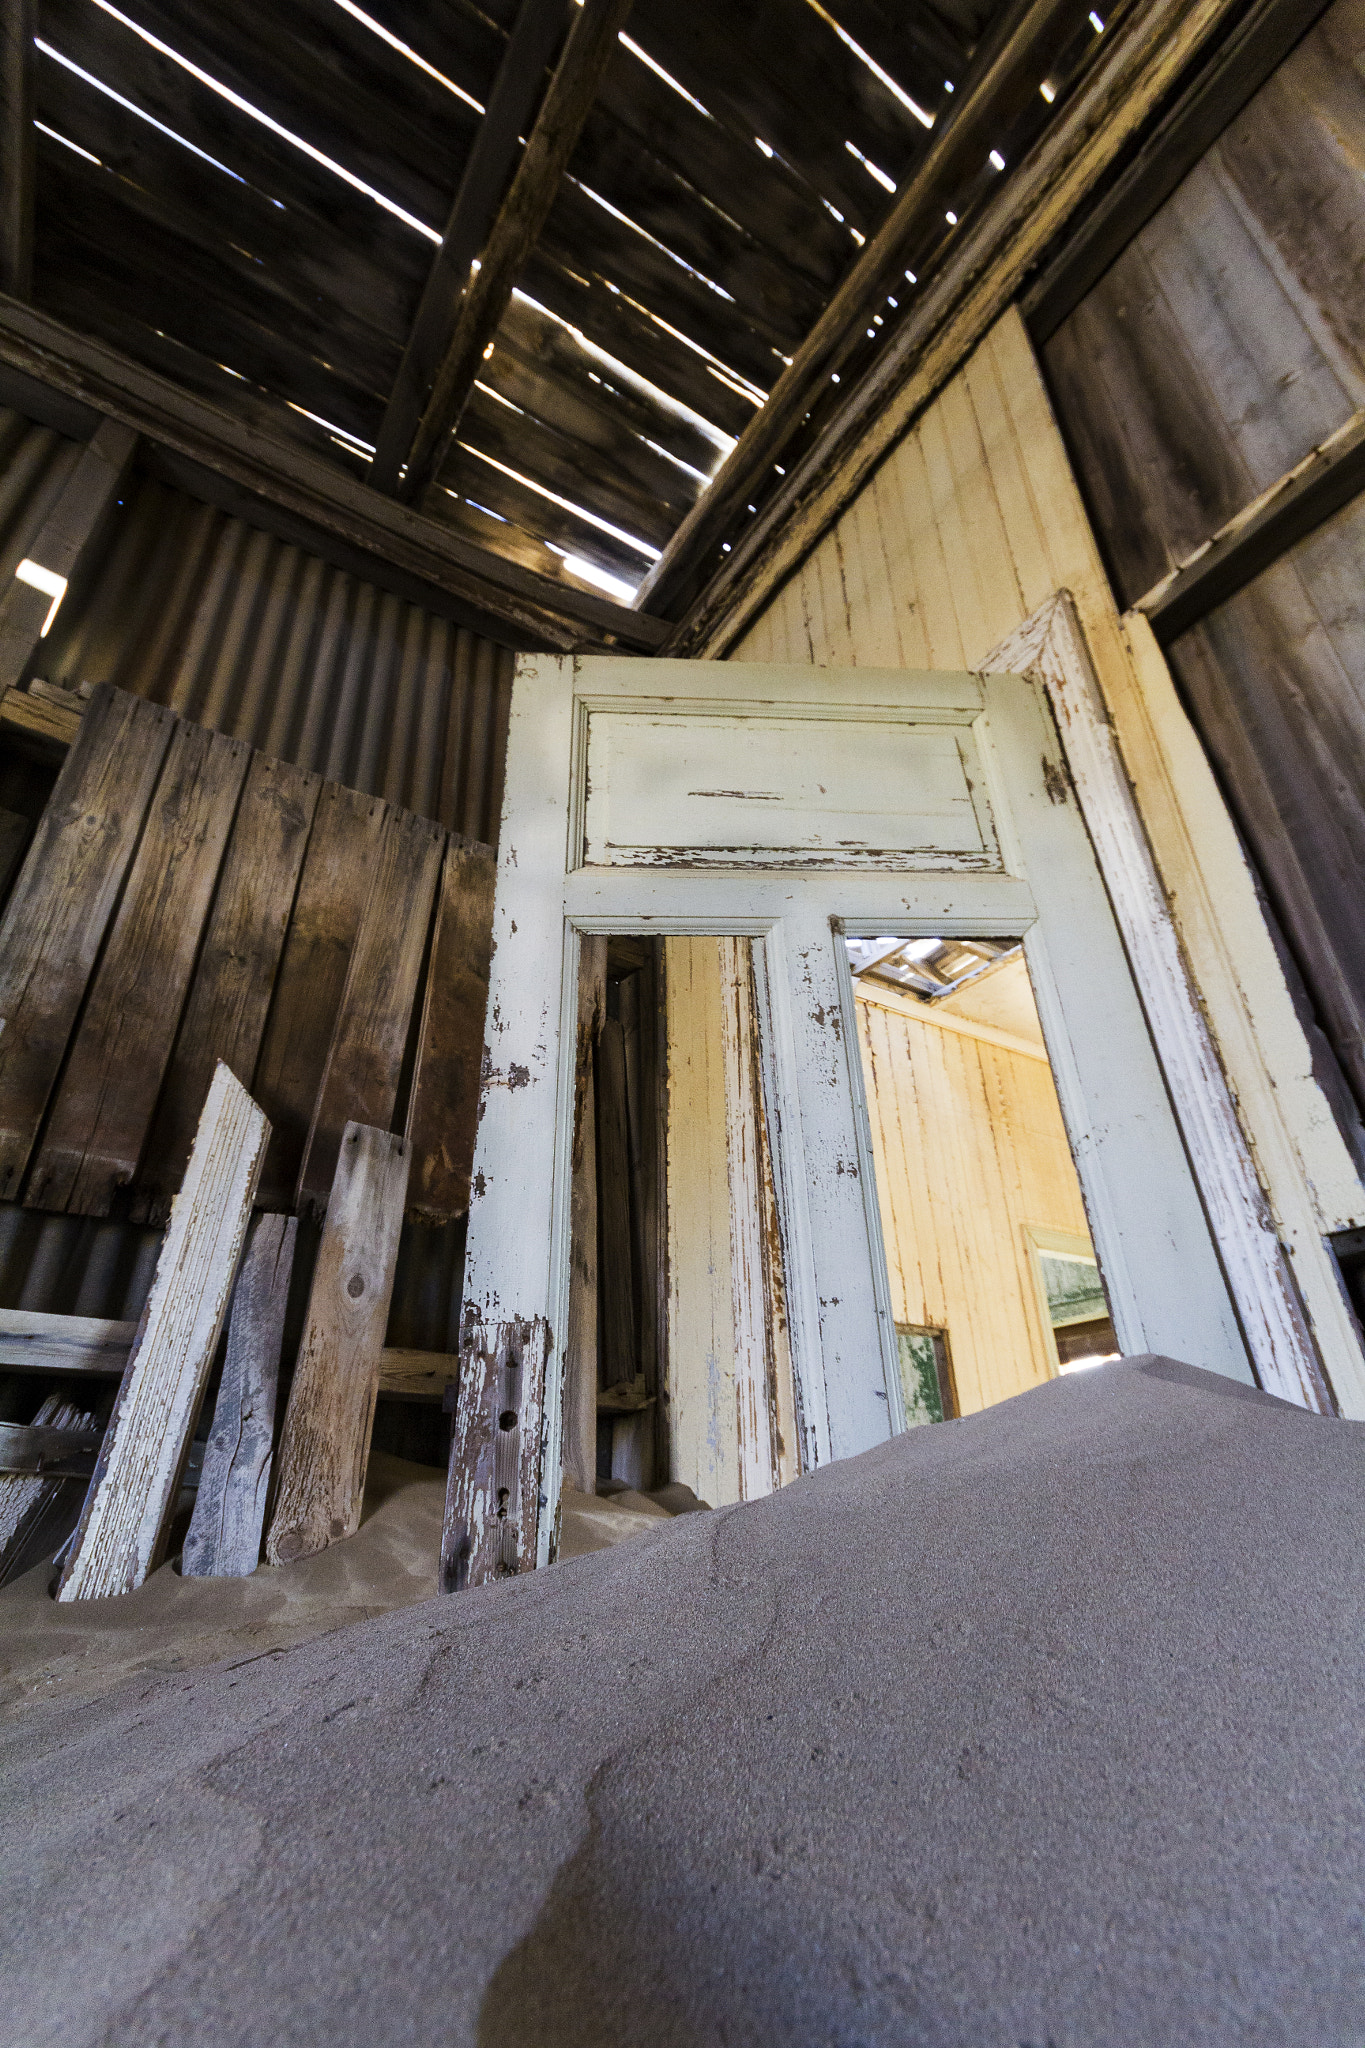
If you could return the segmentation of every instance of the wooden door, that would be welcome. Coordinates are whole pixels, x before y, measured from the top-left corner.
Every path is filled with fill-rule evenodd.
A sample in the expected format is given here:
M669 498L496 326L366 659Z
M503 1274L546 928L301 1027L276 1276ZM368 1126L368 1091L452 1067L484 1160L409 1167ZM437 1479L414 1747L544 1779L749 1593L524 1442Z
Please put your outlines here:
M558 1395L569 1292L569 1213L579 953L584 935L617 932L749 936L765 989L761 1026L804 1466L860 1452L900 1425L900 1392L843 934L1021 935L1120 1340L1126 1352L1162 1351L1250 1381L1248 1356L1060 744L1039 685L1020 677L639 660L528 658L519 664L513 691L484 1083L467 1251L466 1316L486 1345L489 1324L543 1328L547 1355L537 1553L548 1555L560 1464Z

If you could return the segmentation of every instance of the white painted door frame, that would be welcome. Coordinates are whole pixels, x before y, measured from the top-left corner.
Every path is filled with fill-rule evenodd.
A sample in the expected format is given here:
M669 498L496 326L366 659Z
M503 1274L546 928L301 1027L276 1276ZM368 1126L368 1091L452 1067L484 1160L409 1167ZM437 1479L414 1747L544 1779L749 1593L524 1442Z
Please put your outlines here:
M865 1110L852 989L841 934L1022 936L1065 1117L1123 1349L1164 1350L1250 1380L1247 1355L1099 872L1039 684L1016 675L950 675L739 664L531 657L518 662L511 709L484 1079L466 1263L466 1311L492 1320L545 1316L551 1333L541 1557L553 1529L569 1272L569 1207L579 946L584 933L743 934L761 942L764 1050L787 1275L793 1365L803 1414L807 1465L855 1452L885 1438L900 1420L899 1376ZM882 736L894 722L956 733L987 853L795 854L772 866L751 849L615 852L588 810L603 803L589 776L589 715L605 710L608 730L625 715L712 728L719 716L814 723L832 735L860 718ZM584 863L590 832L601 859Z

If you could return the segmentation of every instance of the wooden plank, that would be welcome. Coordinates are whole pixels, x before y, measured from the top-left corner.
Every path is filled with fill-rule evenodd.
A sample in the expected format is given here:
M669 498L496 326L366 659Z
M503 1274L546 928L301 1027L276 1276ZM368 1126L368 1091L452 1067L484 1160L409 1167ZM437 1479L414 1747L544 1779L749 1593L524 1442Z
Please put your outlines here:
M596 1419L599 1383L599 1252L595 1054L606 1011L607 939L600 935L584 935L580 948L575 1065L575 1091L571 1164L569 1321L565 1350L561 1463L580 1491L592 1494L596 1484Z
M171 1050L251 751L245 744L181 721L172 740L120 906L93 981L26 1191L26 1205L78 1214L108 1215L116 1191L133 1180Z
M449 436L469 396L483 356L510 299L514 285L552 207L563 175L632 0L586 0L572 25L505 200L482 251L479 270L465 289L454 330L435 375L432 391L410 449L403 495L416 498L432 479Z
M432 907L446 836L440 825L390 808L353 951L300 1168L297 1200L321 1205L327 1201L344 1129L350 1122L386 1129L392 1119L412 1012L429 933Z
M41 1373L89 1373L121 1378L137 1328L136 1322L8 1309L0 1309L0 1366Z
M183 1186L175 1200L151 1291L57 1594L58 1601L105 1597L135 1589L160 1562L182 1470L235 1280L269 1129L265 1116L221 1062L213 1077Z
M380 491L394 491L433 381L453 331L460 298L520 154L522 142L544 85L546 69L566 24L564 0L521 0L487 104L465 166L392 389L379 434L369 480Z
M624 1033L619 1018L607 1018L602 1025L596 1063L599 1255L598 1283L602 1353L598 1378L609 1389L634 1383L640 1371L636 1321L636 1280L633 1255Z
M264 1213L254 1220L234 1293L222 1378L181 1563L183 1576L249 1576L258 1566L271 1472L278 1373L298 1227L296 1218Z
M401 1399L444 1400L448 1389L458 1382L459 1363L458 1355L386 1346L380 1356L379 1394Z
M34 38L37 20L37 0L4 0L0 7L0 292L26 299L31 289L35 190L34 109Z
M301 1161L326 1067L327 1056L386 821L387 808L381 800L327 782L320 791L252 1087L272 1123L273 1133L260 1187L262 1206L284 1210L292 1204Z
M312 1284L306 1325L289 1398L280 1447L278 1486L266 1549L269 1563L280 1564L319 1552L330 1543L353 1534L359 1525L384 1336L393 1284L409 1167L407 1142L392 1133L350 1121L345 1125Z
M12 684L0 696L0 726L6 727L30 737L52 741L64 748L73 744L81 723L80 717L67 709L53 704Z
M535 1569L543 1488L542 1451L545 1377L549 1337L546 1321L485 1323L471 1317L462 1338L460 1384L452 1439L442 1543L440 1586L443 1592L455 1592Z
M91 1478L102 1436L101 1431L49 1425L22 1425L0 1421L0 1474L46 1474L55 1478Z
M86 1483L36 1474L0 1474L0 1586L7 1584L60 1546L72 1529L85 1496ZM48 1395L34 1417L35 1426L65 1431L92 1432L96 1427L96 1416L63 1394Z
M496 856L491 848L450 838L444 858L406 1133L412 1160L408 1196L409 1214L425 1220L446 1221L468 1212L491 958Z
M136 1184L140 1216L163 1213L180 1181L192 1141L197 1110L217 1060L222 1059L237 1075L255 1074L269 1009L322 783L319 776L258 752L251 759L197 966Z
M28 306L0 301L0 364L123 420L169 451L325 535L350 544L503 622L519 644L573 648L621 646L653 649L667 636L667 625L591 592L559 584L471 544L437 521L380 495L349 476L334 461L288 442L260 425L238 423L221 405L183 390L166 376Z
M97 689L44 812L0 926L0 1014L6 1021L0 1040L0 1200L16 1197L66 1046L137 842L176 720L169 711L102 686Z

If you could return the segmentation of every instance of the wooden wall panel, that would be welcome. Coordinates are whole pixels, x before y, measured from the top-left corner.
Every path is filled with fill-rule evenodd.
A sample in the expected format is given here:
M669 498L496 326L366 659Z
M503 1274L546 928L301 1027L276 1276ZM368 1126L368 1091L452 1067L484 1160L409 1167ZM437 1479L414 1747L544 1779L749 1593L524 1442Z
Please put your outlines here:
M1365 1191L1331 1115L1235 826L1145 618L1119 615L1032 349L1017 312L1010 311L740 642L733 658L830 664L972 667L1059 589L1071 590L1174 913L1261 1174L1339 1400L1348 1413L1365 1416L1365 1365L1321 1234L1365 1218Z
M1365 259L1365 0L1338 0L1046 345L1044 354L1060 413L1123 600L1133 601L1365 404L1365 313L1358 282Z
M904 1015L860 991L857 1012L879 1202L896 1321L946 1330L961 1413L975 1412L1052 1376L1052 1350L1043 1322L1024 1232L1026 1226L1087 1236L1084 1206L1047 1061Z

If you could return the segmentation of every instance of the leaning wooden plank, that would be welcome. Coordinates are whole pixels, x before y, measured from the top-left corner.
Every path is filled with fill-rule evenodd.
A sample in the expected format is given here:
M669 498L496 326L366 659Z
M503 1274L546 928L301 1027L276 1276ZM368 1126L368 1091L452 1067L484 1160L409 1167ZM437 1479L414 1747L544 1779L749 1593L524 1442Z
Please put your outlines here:
M543 1418L549 1330L544 1318L485 1323L471 1318L461 1344L461 1374L452 1439L443 1531L440 1584L442 1592L452 1592L535 1569L543 1484Z
M388 813L383 801L327 782L319 796L253 1082L253 1093L272 1121L273 1135L261 1181L261 1205L274 1210L290 1207L348 971Z
M137 1178L135 1217L149 1221L163 1216L184 1173L198 1113L216 1061L221 1059L237 1074L254 1073L297 887L322 782L319 776L258 752L251 758L197 966Z
M135 1322L5 1309L0 1311L0 1366L41 1373L85 1373L115 1377L122 1376L137 1327Z
M27 1206L98 1216L108 1215L116 1191L133 1180L142 1153L196 958L251 752L245 744L181 721L172 739L139 847L59 1085L25 1196Z
M267 1560L276 1565L321 1551L331 1542L353 1534L359 1524L385 1328L391 1298L405 1198L409 1156L405 1141L388 1131L346 1123L313 1278L305 1332L292 1385L280 1449L278 1491L267 1543Z
M53 1553L69 1534L77 1518L86 1490L86 1481L62 1479L48 1474L5 1474L0 1477L0 1587L45 1557ZM65 1431L92 1432L97 1428L96 1416L60 1394L45 1398L33 1420L36 1427Z
M451 839L446 850L428 970L421 1029L407 1125L412 1161L408 1198L410 1213L424 1220L445 1222L468 1211L490 970L496 855L490 847Z
M106 1597L136 1588L159 1561L185 1458L240 1261L269 1126L266 1117L221 1062L214 1073L183 1186L174 1202L155 1277L58 1591L59 1601Z
M592 1495L596 1482L596 1440L599 1379L599 1250L595 1072L597 1044L606 1013L607 938L601 935L586 935L581 942L575 1061L575 1096L570 1199L570 1288L564 1366L561 1464L579 1490Z
M298 1203L321 1207L328 1199L344 1126L351 1120L383 1130L392 1120L415 997L424 957L446 835L439 825L409 813L392 809L386 821L384 836L352 956L299 1176Z
M633 1256L625 1042L620 1018L610 1018L603 1024L596 1065L597 1115L600 1331L601 1339L600 1383L608 1389L633 1383L640 1369L636 1327L636 1282Z
M0 926L0 1015L6 1022L0 1038L0 1200L16 1196L88 982L138 840L175 722L173 713L102 685L97 689L38 826Z
M181 1571L184 1576L248 1576L259 1563L272 1456L278 1372L298 1226L295 1218L265 1213L255 1218L234 1294L223 1373L199 1481L194 1510L182 1553Z

